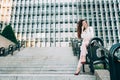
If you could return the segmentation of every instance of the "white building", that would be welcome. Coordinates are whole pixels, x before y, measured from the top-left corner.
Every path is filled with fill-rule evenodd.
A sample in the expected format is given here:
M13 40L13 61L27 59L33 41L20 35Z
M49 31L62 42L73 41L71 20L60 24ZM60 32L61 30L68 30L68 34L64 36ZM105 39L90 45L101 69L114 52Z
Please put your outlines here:
M0 0L0 32L4 29L5 25L9 23L10 21L12 8L12 0Z
M105 44L105 46L110 46L115 43L120 42L120 0L13 0L13 5L12 9L11 22L10 22L15 31L16 35L16 37L20 40L25 40L26 42L26 46L29 47L52 47L52 46L56 47L60 47L69 46L70 38L72 37L76 37L77 33L76 35L77 21L80 19L86 19L88 22L90 26L94 27L95 35L103 39Z

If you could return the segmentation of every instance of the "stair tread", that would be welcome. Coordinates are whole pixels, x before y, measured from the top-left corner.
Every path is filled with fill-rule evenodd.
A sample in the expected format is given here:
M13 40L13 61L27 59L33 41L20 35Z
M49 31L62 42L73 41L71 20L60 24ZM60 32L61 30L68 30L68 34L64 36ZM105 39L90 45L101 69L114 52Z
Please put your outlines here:
M70 48L51 48L27 48L23 50L12 56L0 57L0 80L33 80L80 80L78 79L87 80L95 80L95 76L90 74L89 72L83 73L77 76L74 76L74 73L76 69L77 65L78 62L77 57L73 56L72 49ZM55 50L54 53L50 53L53 49ZM46 51L47 50L49 51Z

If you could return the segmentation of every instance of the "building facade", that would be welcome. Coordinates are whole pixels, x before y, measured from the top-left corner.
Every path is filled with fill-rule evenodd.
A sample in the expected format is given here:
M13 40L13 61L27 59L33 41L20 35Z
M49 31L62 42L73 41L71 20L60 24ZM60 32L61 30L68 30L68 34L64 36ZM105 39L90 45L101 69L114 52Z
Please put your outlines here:
M112 44L120 42L120 0L13 0L12 11L11 17L11 21L10 22L15 32L17 39L21 40L25 40L26 46L29 47L60 47L69 46L70 38L77 37L76 28L77 30L77 21L80 19L86 19L88 22L90 27L91 26L94 28L95 36L97 36L103 39L105 44L105 46L111 46Z
M12 7L12 0L0 0L0 32L3 28L4 29L5 24L11 23L10 22L11 15Z

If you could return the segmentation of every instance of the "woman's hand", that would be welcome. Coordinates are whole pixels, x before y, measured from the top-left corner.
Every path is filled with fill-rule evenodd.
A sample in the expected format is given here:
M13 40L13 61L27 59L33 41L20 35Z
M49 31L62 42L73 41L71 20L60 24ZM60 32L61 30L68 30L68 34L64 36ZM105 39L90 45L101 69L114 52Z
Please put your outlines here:
M84 26L82 26L82 33L84 30Z

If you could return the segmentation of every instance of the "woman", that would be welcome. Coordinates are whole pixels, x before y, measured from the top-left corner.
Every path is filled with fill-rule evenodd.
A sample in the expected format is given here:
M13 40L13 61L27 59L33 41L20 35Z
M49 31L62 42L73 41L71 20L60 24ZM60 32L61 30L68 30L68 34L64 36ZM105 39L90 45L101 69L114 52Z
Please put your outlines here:
M82 64L84 64L86 61L87 47L90 40L90 39L94 37L94 32L92 27L89 27L87 21L83 20L79 20L79 21L77 25L77 33L78 39L82 39L81 51L80 55L80 59L78 63L77 69L75 73L75 75L78 75L80 72Z

